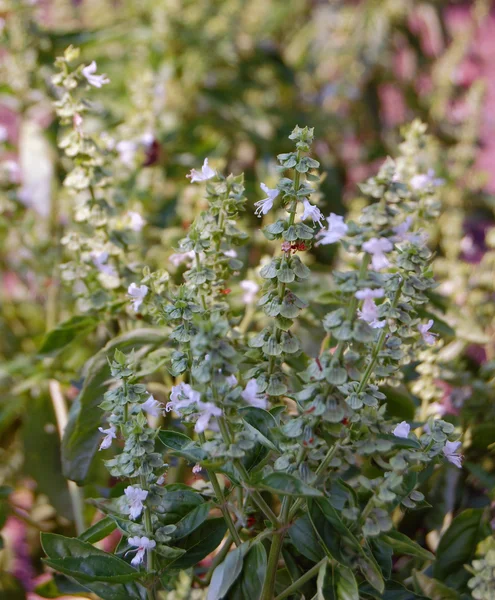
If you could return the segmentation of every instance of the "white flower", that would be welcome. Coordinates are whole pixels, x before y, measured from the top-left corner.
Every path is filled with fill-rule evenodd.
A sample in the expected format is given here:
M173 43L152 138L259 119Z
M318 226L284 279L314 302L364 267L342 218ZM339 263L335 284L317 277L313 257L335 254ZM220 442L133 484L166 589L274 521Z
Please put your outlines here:
M240 282L240 286L245 292L242 299L245 304L251 304L255 299L260 287L256 282L249 280L244 280Z
M234 387L237 385L238 381L235 375L232 374L227 377L226 378L226 382L230 387Z
M461 441L453 442L447 441L444 448L443 447L443 452L448 461L455 465L455 466L462 469L462 461L463 457L461 454L457 453L457 449L461 446Z
M393 435L400 438L408 438L408 437L410 430L410 426L406 421L402 421L399 425L397 425L393 431Z
M223 252L224 256L231 258L235 258L239 255L237 253L234 249L230 249Z
M133 166L135 156L137 149L136 143L132 141L123 140L118 142L115 147L119 155L119 158L123 164L129 167Z
M158 417L161 413L161 405L150 393L148 398L145 402L140 405L141 410L145 411L148 414L154 417Z
M128 506L130 517L134 520L140 516L143 510L144 506L143 501L148 497L148 491L137 487L131 486L127 486L124 490L125 495Z
M331 213L329 217L327 217L327 227L321 230L316 234L316 238L320 238L316 245L326 245L335 243L344 237L348 231L348 227L344 221L344 217Z
M197 433L201 433L205 431L208 427L210 421L212 417L218 417L222 416L222 411L214 404L210 402L205 402L199 401L197 404L199 411L199 417L195 425L194 429Z
M169 261L176 267L177 267L185 261L194 259L196 253L192 250L187 252L181 253L175 253L171 255L170 254Z
M101 427L97 428L100 432L106 434L102 441L100 445L99 450L104 450L110 447L112 443L112 439L116 439L116 428L113 424L108 429L104 429Z
M320 210L317 206L313 205L305 198L303 201L304 210L303 214L301 218L303 221L310 217L313 221L313 223L318 223L322 228L322 224L321 222L324 216Z
M145 224L146 223L142 216L138 212L132 211L128 211L126 214L130 222L130 228L136 232L140 232Z
M105 74L100 75L96 75L97 65L95 61L92 61L91 64L83 68L82 71L83 76L86 78L89 84L97 88L101 88L105 84L111 83Z
M183 408L189 407L193 404L197 404L201 401L200 393L193 389L189 384L181 382L180 384L172 387L170 398L170 402L166 406L166 411L169 412L173 409L176 413Z
M144 299L148 292L148 287L145 285L138 286L134 283L131 283L128 288L128 294L131 298L133 300L132 305L134 311L137 312L142 304Z
M166 478L165 474L163 474L159 476L156 482L158 486L159 485L163 485L165 482Z
M204 163L202 167L202 171L200 172L195 169L191 170L189 175L185 176L191 179L191 183L205 181L210 179L215 176L215 171L209 167L208 162L208 158L205 158Z
M192 469L192 473L194 474L198 474L202 471L202 467L198 464L197 465L196 463Z
M113 277L117 277L117 272L113 266L106 264L108 260L109 256L108 252L92 252L90 256L96 268L102 273Z
M443 179L435 177L435 173L433 169L429 169L427 174L422 174L416 175L411 178L410 183L411 187L416 190L420 190L425 188L431 185L432 186L437 187L444 184L444 180Z
M138 548L137 552L135 556L131 561L132 566L137 566L143 562L145 552L151 550L156 547L156 542L146 537L133 536L128 538L129 545L133 546Z
M8 179L12 183L19 183L21 178L21 169L18 163L13 160L10 159L0 162L0 170L4 172Z
M362 320L369 324L373 329L379 328L383 328L386 324L386 320L378 320L378 308L373 299L372 298L368 298L364 300L361 310L358 309L358 317Z
M267 197L254 203L255 208L256 206L255 215L260 217L268 213L272 208L275 200L279 194L279 190L275 188L275 189L268 188L264 183L261 183L260 186L263 191L267 194Z
M369 288L363 288L365 289L359 290L354 294L357 299L363 300L381 298L385 295L384 289L380 288L373 290Z
M258 391L258 386L256 380L253 378L248 381L245 388L241 394L241 396L246 402L252 406L259 408L266 409L267 407L267 401L265 397Z
M403 242L407 241L417 246L425 245L428 240L428 235L425 231L420 231L413 233L409 231L413 221L411 217L407 217L401 224L393 228L394 233L397 235L390 239L394 242Z
M393 244L386 238L372 238L363 244L362 248L364 251L372 255L372 265L375 270L380 270L389 266L390 262L385 255L386 252L390 252L393 248Z
M430 319L427 324L419 324L418 329L421 334L423 339L426 344L431 345L435 344L437 334L429 333L429 329L433 326L434 322L433 319Z

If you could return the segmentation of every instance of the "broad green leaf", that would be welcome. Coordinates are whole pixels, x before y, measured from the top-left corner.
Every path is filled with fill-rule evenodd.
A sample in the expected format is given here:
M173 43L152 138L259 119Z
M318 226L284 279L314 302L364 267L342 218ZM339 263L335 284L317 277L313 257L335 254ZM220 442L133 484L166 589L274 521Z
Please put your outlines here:
M267 558L265 549L261 542L253 543L244 559L242 572L226 596L226 600L259 600L261 594L266 572L267 562Z
M95 329L99 321L95 317L84 315L76 315L65 321L59 324L45 336L39 351L39 355L50 356L54 356L57 354L78 337L89 333Z
M79 581L97 582L122 583L129 582L143 577L138 571L116 556L108 554L104 556L97 554L80 557L72 557L52 559L44 559L45 564L57 571L72 577Z
M434 561L435 557L432 553L420 546L419 544L400 532L392 530L382 535L381 539L391 546L395 554L402 554L416 557L425 560Z
M116 525L113 519L107 516L102 519L86 530L79 536L78 536L80 540L88 542L92 544L99 541L103 539L109 535L116 529Z
M180 456L192 462L201 462L207 458L206 454L199 445L186 435L176 431L168 430L160 431L158 437L159 441L167 448L173 451L173 454Z
M95 594L103 600L146 600L147 596L146 589L138 583L134 582L122 584L112 584L96 582L84 582L84 584L76 582L73 578L67 577L66 575L54 574L53 579L36 587L35 592L40 596L44 598L58 598L61 596L81 596L86 599L88 592Z
M299 553L315 563L322 559L325 555L325 554L311 523L310 519L308 515L305 515L299 519L289 528L289 536L292 543Z
M157 513L164 516L159 518L163 524L175 524L183 518L195 508L204 503L203 499L199 493L190 488L176 484L165 486L167 493L159 498L159 502L153 505Z
M484 537L483 530L483 509L467 509L456 517L442 537L438 546L436 561L433 568L433 577L443 582L447 581L449 577L459 572L465 573L466 580L470 575L464 570L463 565L470 562L474 556L478 542Z
M459 594L455 591L436 579L429 577L423 573L415 571L413 575L415 581L421 591L426 595L429 600L460 600Z
M102 421L103 413L98 407L107 388L107 384L110 374L107 357L112 356L116 348L127 351L133 348L148 346L153 347L165 341L167 337L164 331L150 328L136 330L123 334L110 342L86 363L84 385L78 397L71 407L69 419L62 442L62 466L64 476L81 484L85 481L93 458L97 450L101 436L98 429Z
M389 579L386 583L384 594L379 593L373 588L367 584L360 586L360 593L366 597L366 598L371 597L377 600L429 600L427 597L408 589L398 582Z
M249 543L244 543L227 554L227 556L223 562L215 568L208 591L207 600L221 600L227 593L241 572L243 564L244 557L249 547Z
M338 564L334 569L330 564L326 563L320 569L317 580L317 600L359 600L359 594L357 582L351 569Z
M274 472L266 476L259 484L262 488L271 491L280 495L285 495L303 497L319 497L323 496L322 492L309 486L299 479L290 474Z
M193 510L188 513L179 521L175 523L177 529L170 534L172 542L173 541L180 539L191 533L195 530L206 520L211 509L211 503L203 503L194 508Z
M254 407L246 407L239 410L239 412L245 424L254 435L258 442L271 450L279 452L276 441L272 432L277 426L277 422L271 413L260 408Z
M189 535L175 543L177 547L187 551L180 557L168 565L173 569L187 569L195 565L219 546L225 534L227 528L223 517L206 520L204 523Z

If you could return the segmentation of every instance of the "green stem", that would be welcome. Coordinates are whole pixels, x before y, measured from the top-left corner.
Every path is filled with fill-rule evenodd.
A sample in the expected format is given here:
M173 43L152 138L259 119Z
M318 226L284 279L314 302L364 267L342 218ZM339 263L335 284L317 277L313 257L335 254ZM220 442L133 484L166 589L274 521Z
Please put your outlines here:
M283 600L291 595L306 583L310 580L317 575L320 569L328 560L327 558L324 558L310 569L303 575L276 597L275 600Z
M226 539L224 544L221 549L215 557L204 579L201 583L204 585L209 585L214 571L217 566L222 563L224 559L227 555L232 545L233 539L230 532Z
M268 560L266 575L260 600L273 600L275 585L275 581L279 558L283 543L284 535L285 534L279 533L273 537Z

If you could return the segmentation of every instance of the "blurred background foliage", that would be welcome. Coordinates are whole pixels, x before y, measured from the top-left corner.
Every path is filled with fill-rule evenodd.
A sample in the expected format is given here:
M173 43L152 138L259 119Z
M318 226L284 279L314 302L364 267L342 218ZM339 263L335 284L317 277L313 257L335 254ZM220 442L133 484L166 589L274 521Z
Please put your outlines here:
M33 591L42 576L38 530L71 533L83 496L108 494L109 483L99 461L94 461L83 492L67 480L71 467L62 470L60 432L67 420L67 409L81 392L100 398L106 375L88 368L87 362L116 335L127 335L135 327L108 307L94 324L83 320L56 349L40 353L47 332L82 310L61 280L58 265L67 257L60 241L73 224L72 205L61 183L70 167L57 146L60 128L52 107L54 60L70 44L80 47L85 64L94 60L112 82L91 96L93 112L86 126L116 144L118 155L112 168L122 204L139 211L148 222L139 246L140 260L152 268L171 268L167 257L201 206L200 192L189 185L184 175L207 156L217 169L245 174L248 199L258 200L260 180L272 185L276 175L274 156L287 150L287 137L295 124L315 127L315 152L324 176L318 203L324 213L357 214L364 205L357 184L375 172L400 141L400 126L419 116L434 137L431 168L444 179L442 216L429 229L436 255L434 268L439 285L432 298L443 317L447 342L422 354L406 385L389 392L389 411L408 420L438 414L462 428L466 458L462 473L446 466L433 474L424 492L431 507L403 516L401 529L434 549L456 515L470 509L471 521L450 531L451 540L464 536L461 554L440 575L444 581L467 580L468 571L455 572L476 557L479 521L495 498L494 442L495 310L495 120L495 11L488 0L474 2L399 0L104 0L0 0L0 180L0 303L0 523L5 549L0 553L1 585L9 598L38 598ZM154 372L161 363L160 352L148 355L149 388L164 399L171 380ZM256 234L243 257L249 270L257 266L270 246ZM334 258L328 247L311 251L315 270L328 269ZM317 304L325 302L325 290L316 284L311 292ZM249 210L244 223L256 231L260 223ZM445 597L427 590L429 582L416 582L426 597ZM399 562L393 568L408 577L412 565ZM83 508L87 525L96 517L93 507ZM188 476L178 469L174 477Z

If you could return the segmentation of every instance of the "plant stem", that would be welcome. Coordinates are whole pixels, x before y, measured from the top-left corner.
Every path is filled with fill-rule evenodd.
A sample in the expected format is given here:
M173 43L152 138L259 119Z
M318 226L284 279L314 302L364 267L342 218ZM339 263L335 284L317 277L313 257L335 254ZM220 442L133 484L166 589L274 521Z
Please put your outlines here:
M146 505L144 513L144 519L146 532L148 536L152 535L153 531L151 517L150 509ZM147 550L146 554L147 556L147 572L151 573L155 571L155 552L152 550ZM155 585L153 581L151 587L147 588L147 592L148 600L157 600Z
M320 569L328 560L327 558L324 558L310 569L303 575L276 597L275 600L282 600L286 598L295 592L307 582L317 575Z
M275 585L275 581L279 558L283 543L284 535L283 533L279 533L273 537L268 560L266 575L260 600L273 600Z

